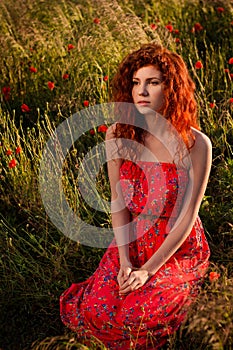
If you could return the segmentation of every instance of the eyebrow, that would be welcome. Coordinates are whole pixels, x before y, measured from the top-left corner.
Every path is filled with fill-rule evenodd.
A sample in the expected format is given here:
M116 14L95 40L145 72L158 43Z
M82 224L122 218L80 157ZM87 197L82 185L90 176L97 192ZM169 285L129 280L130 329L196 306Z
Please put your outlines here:
M163 80L158 77L150 77L152 78L147 78L146 81L150 81L151 80L156 79L160 81L161 81ZM140 81L139 80L141 79L134 77L132 79Z

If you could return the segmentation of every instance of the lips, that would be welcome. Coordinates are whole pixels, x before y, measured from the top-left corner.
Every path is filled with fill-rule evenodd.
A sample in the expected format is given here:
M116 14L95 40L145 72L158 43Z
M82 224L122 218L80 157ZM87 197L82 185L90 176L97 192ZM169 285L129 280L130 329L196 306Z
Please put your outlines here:
M141 100L143 101L138 101L137 104L140 105L147 105L151 102L147 101Z

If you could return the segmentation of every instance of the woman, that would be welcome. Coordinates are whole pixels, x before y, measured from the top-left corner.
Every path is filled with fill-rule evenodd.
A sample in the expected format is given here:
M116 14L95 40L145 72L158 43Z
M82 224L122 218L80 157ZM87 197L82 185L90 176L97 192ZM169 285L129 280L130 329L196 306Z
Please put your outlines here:
M112 83L113 100L131 106L119 121L108 129L106 139L108 158L108 171L111 188L112 225L115 233L115 242L106 251L95 273L85 282L72 285L61 297L61 315L63 322L80 336L95 337L102 341L108 349L158 349L166 343L168 337L177 330L185 317L189 306L197 294L198 288L208 266L209 249L198 212L207 185L211 164L211 144L207 136L200 131L197 124L197 114L194 96L194 84L181 57L156 44L145 44L138 50L131 53L122 61Z

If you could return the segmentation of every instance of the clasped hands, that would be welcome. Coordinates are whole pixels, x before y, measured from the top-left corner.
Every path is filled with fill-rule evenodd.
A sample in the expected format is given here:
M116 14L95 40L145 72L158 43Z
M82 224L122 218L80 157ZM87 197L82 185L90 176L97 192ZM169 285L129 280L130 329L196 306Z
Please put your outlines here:
M126 294L135 290L136 290L141 287L148 281L151 276L150 276L148 271L140 268L141 269L133 268L131 264L127 265L121 265L117 278L119 285L119 294Z

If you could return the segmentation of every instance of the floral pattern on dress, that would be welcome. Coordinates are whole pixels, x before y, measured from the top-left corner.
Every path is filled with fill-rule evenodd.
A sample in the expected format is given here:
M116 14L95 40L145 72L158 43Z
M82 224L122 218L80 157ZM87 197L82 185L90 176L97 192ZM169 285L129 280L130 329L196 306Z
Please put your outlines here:
M210 252L200 218L197 217L190 234L176 252L144 286L126 295L119 295L119 289L117 278L120 266L118 250L114 241L106 251L97 269L91 277L82 283L74 283L60 296L60 309L62 321L82 338L88 339L94 336L103 342L108 349L117 350L139 349L144 350L160 349L166 342L168 336L176 331L184 320L189 306L195 298L198 292L198 288L207 269ZM120 171L120 181L126 205L131 213L133 234L135 239L129 244L130 259L134 267L140 267L152 256L161 245L169 233L167 229L172 227L179 212L186 189L188 178L187 170L172 163L162 163L142 162L135 164L130 161L125 161L122 165Z

